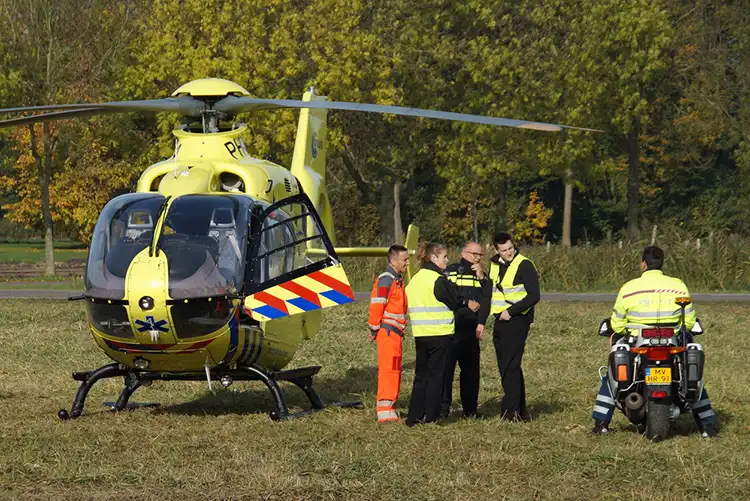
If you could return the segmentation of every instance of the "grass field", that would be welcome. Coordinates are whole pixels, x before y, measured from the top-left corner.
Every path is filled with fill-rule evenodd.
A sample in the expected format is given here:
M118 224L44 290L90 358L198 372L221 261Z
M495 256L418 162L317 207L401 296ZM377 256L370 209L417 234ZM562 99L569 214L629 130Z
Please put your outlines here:
M69 371L94 368L108 362L87 334L83 306L61 302L0 301L0 499L185 500L232 499L491 500L618 500L747 499L750 488L750 373L747 368L748 337L743 326L747 305L725 304L697 305L706 330L707 385L720 418L722 438L711 441L699 439L690 416L681 416L674 438L654 444L635 432L620 414L615 419L615 433L607 437L590 436L590 412L598 386L597 369L604 359L607 341L594 335L599 320L612 306L593 303L541 304L527 347L525 369L530 408L536 419L529 424L505 424L498 421L500 386L490 339L483 341L480 411L490 418L477 421L454 419L445 424L408 428L401 424L378 426L375 422L375 347L365 342L366 308L362 303L338 308L325 315L325 330L300 350L293 366L322 364L316 385L326 400L363 399L366 410L332 409L291 422L272 423L266 413L271 401L261 383L237 383L213 396L202 383L160 383L138 390L133 400L162 402L161 409L111 414L100 404L118 394L120 382L110 381L92 390L84 418L69 422L58 422L56 410L70 406L76 386ZM413 339L406 342L401 408L407 405L413 374ZM299 390L288 388L288 402L297 408L307 403Z
M27 263L44 261L45 255L44 242L28 243L4 243L0 244L0 262L22 262ZM73 260L85 260L87 255L87 248L83 245L77 242L72 242L68 243L62 242L55 244L55 261L59 262Z

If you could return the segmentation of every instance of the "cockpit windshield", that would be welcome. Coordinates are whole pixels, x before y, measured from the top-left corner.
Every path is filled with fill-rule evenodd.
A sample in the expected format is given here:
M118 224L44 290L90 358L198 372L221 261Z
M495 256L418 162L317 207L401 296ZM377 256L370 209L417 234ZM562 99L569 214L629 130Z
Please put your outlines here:
M87 263L85 282L85 291L88 296L107 299L123 299L125 295L125 280L128 269L135 256L152 243L154 226L165 198L158 194L136 193L116 197L107 204L100 215L94 230Z
M247 245L248 219L252 203L247 197L231 195L185 195L174 200L168 209L157 247L167 255L169 275L169 294L174 299L180 299L219 295L238 291L243 283Z

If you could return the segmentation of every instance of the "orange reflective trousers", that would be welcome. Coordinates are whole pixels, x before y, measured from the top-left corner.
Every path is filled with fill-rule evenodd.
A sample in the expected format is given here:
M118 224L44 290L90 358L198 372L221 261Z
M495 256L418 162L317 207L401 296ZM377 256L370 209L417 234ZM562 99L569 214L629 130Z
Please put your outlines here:
M398 415L394 407L398 397L401 382L402 366L402 337L396 333L387 331L381 328L378 332L376 339L378 347L378 376L377 399L377 412L378 422L398 421Z

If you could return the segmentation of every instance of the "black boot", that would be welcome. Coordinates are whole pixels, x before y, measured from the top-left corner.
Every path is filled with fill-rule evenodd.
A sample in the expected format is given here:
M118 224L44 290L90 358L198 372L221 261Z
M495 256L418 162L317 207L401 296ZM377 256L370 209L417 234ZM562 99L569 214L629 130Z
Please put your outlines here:
M594 426L592 430L592 434L600 436L602 435L606 435L610 433L608 425L610 424L600 420L595 420Z

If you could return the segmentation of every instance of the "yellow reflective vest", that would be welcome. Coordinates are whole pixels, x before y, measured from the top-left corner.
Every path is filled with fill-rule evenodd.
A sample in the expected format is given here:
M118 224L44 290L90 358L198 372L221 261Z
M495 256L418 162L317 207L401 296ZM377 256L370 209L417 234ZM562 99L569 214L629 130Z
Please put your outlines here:
M623 285L618 294L610 320L613 331L618 334L623 333L628 329L634 329L652 325L669 325L679 327L681 314L681 308L674 302L677 297L690 297L690 293L683 281L677 278L664 275L661 270L647 270L638 278L632 280ZM692 328L696 320L695 308L690 304L685 309L685 325L688 330Z
M454 331L454 313L442 302L435 297L434 290L436 281L443 275L435 271L423 268L417 272L405 288L407 299L409 320L411 324L413 337L453 335Z
M527 293L524 285L515 283L516 274L520 265L523 261L528 261L534 264L530 260L521 254L517 254L513 259L503 277L499 283L500 265L491 260L490 265L489 277L493 285L490 314L498 314L506 310L511 306L526 297ZM529 312L531 308L522 312L524 315ZM498 288L498 281L500 286Z

